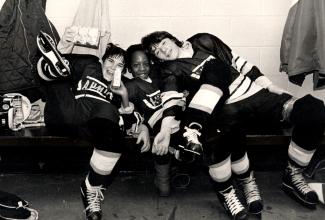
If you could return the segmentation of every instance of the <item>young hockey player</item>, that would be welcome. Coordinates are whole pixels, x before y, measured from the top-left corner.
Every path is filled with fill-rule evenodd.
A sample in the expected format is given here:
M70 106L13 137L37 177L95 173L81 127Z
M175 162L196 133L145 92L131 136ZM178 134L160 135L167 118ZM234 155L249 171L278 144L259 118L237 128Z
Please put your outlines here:
M138 112L143 115L145 123L149 129L151 134L155 135L159 132L160 128L164 126L161 122L163 109L161 99L160 84L160 78L156 70L149 60L149 57L144 50L141 44L135 44L137 45L132 45L127 49L126 64L128 71L135 77L126 83L130 100L134 105ZM170 154L163 154L162 152L158 152L156 148L151 149L155 155L155 169L156 173L155 180L155 184L158 189L160 196L168 196L170 193L170 163L171 161ZM175 124L172 125L172 135L173 139L171 144L174 148L178 147L172 145L177 143L177 135L176 133L179 129L179 121L174 120ZM178 93L173 105L185 105L184 93Z
M203 154L209 166L209 174L214 181L219 199L233 219L247 219L247 212L237 195L232 182L232 176L235 176L238 184L244 193L248 207L250 213L261 213L263 205L259 190L252 172L245 147L245 129L251 119L267 122L287 122L293 125L292 137L288 152L288 165L284 173L282 186L284 190L307 206L315 206L318 201L316 193L312 191L305 181L302 172L311 159L315 150L319 145L324 131L325 112L323 102L309 95L299 99L293 97L277 87L260 72L258 68L236 54L216 36L206 33L196 34L183 43L168 32L161 31L149 34L142 39L142 43L146 49L155 58L155 62L159 64L164 87L162 94L164 106L168 106L169 103L178 92L186 89L190 92L187 100L186 117L181 120L184 124L183 133L185 146ZM170 129L162 129L155 138L154 145L166 152ZM165 107L163 121L175 115L176 107L170 108ZM217 133L221 134L221 140L216 141Z
M112 171L124 151L122 139L123 135L119 124L121 115L124 122L124 129L130 128L133 123L139 123L137 115L134 111L133 104L129 102L127 91L122 81L119 87L112 87L112 82L114 75L119 70L118 74L124 73L125 67L125 51L113 44L109 44L102 59L102 64L97 57L90 55L84 55L68 54L62 57L51 40L46 33L41 32L37 39L39 49L43 53L43 57L38 61L38 69L39 75L48 82L44 82L44 88L46 96L45 117L46 125L53 130L66 134L72 135L89 140L93 145L94 149L90 161L90 169L86 178L81 185L81 192L82 198L85 208L86 219L91 220L98 220L102 218L101 204L104 199L103 191L109 186L113 179ZM146 151L150 149L150 143L148 129L143 125L139 125L139 130L138 143L143 140L142 152Z

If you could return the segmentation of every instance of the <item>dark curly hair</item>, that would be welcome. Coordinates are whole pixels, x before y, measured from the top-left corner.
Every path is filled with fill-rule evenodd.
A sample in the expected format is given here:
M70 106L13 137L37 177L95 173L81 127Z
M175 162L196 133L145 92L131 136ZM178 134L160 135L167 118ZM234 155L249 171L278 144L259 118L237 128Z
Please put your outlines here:
M109 43L107 46L106 50L102 58L103 62L108 58L111 57L123 57L125 62L126 62L126 51L120 47L112 43ZM122 71L123 75L126 71L126 67L124 64L124 67Z
M129 70L131 67L131 60L132 56L135 52L140 51L144 52L147 56L149 59L150 57L148 53L146 51L142 45L143 44L135 44L130 46L129 46L126 51L126 56L125 63L126 61L126 66ZM149 60L150 63L150 58Z
M159 44L163 39L168 38L175 42L176 45L182 48L183 42L179 40L174 36L168 32L164 31L155 31L157 32L153 32L145 36L141 39L141 42L145 51L149 53L151 55L151 59L155 62L160 60L154 56L153 52L155 52L152 49L154 45Z

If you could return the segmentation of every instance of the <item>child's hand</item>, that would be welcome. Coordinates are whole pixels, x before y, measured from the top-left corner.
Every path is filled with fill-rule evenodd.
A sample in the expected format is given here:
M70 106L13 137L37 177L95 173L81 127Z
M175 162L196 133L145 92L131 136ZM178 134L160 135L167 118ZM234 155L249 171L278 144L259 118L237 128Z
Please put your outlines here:
M170 129L162 129L156 136L154 139L154 140L152 148L152 153L158 155L164 155L168 153L168 148L169 146L171 133Z
M127 90L123 82L121 80L121 84L120 87L116 88L113 88L110 84L110 88L113 93L119 95L123 97L123 96L127 96L128 95Z
M143 144L141 148L141 153L146 152L150 149L151 144L150 141L150 137L148 128L143 124L140 124L139 127L139 133L136 144L140 144L140 142L143 142Z

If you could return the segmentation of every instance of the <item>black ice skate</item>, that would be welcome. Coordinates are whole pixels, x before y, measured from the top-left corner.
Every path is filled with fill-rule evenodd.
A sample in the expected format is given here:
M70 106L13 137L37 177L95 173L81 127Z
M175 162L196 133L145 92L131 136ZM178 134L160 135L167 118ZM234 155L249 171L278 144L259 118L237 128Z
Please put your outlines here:
M101 186L91 186L88 181L88 179L86 179L81 185L80 190L81 188L81 194L83 202L85 208L84 212L87 220L101 220L102 216L101 203L104 199L103 191L106 189Z
M186 127L184 128L185 132L184 131L183 136L185 140L185 146L180 145L180 147L183 147L185 152L186 151L192 153L198 156L201 156L203 152L203 150L201 142L200 142L198 137L202 135L201 134L200 131L201 127L200 125L195 123L191 123L189 127Z
M263 202L260 195L260 192L257 185L254 177L253 172L251 172L249 177L242 179L238 179L238 183L237 181L239 187L243 192L245 196L246 201L248 206L248 211L253 214L258 214L262 212L263 208Z
M60 76L66 77L66 76L70 75L70 70L68 61L61 56L57 49L54 41L49 35L44 32L40 31L40 32L37 37L37 43L38 47L47 63L51 66L52 71Z
M288 165L284 172L283 179L282 187L285 192L290 196L307 207L312 209L316 208L316 204L318 203L318 197L315 191L312 190L307 183L303 175L303 168L297 167L289 163L288 164Z
M235 220L243 220L248 218L248 215L244 207L238 198L238 197L234 188L232 187L234 186L231 186L226 189L217 193L219 199L221 203L224 207L228 214Z

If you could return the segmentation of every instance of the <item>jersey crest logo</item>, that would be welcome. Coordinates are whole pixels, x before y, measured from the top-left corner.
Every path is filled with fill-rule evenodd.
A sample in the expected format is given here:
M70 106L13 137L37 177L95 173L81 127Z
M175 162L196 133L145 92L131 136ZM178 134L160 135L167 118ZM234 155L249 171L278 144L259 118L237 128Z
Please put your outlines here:
M155 109L161 106L162 105L161 94L160 90L157 90L157 91L151 94L146 94L147 98L145 99L143 99L143 101L146 105L148 107L152 109Z

